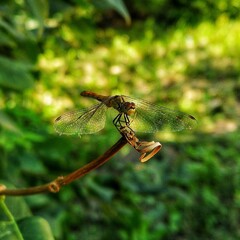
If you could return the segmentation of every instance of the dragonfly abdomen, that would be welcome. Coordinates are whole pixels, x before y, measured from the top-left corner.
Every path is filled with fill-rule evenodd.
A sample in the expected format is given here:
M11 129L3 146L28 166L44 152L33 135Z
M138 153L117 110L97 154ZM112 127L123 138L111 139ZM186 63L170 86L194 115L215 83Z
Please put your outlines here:
M98 94L95 93L90 91L84 91L79 95L86 97L92 98L97 100L101 102L103 102L110 97L106 96L105 96Z

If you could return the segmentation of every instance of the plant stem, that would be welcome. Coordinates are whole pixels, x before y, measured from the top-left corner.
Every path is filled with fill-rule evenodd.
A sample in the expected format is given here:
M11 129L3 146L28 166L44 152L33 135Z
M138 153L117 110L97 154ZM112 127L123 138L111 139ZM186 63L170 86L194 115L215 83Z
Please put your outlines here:
M80 178L91 171L97 168L106 162L114 155L125 145L126 145L127 141L124 137L122 137L109 149L102 155L96 159L73 172L66 176L60 176L53 181L49 183L42 185L34 187L19 189L1 189L0 187L0 196L3 195L13 196L26 195L30 195L48 192L53 192L55 193L59 191L61 187L70 183L75 180Z
M4 198L1 197L0 200L0 207L3 211L9 220L11 223L12 221L15 231L15 232L19 240L24 240L24 239L19 229L14 217L11 213L7 206L6 205L4 201Z

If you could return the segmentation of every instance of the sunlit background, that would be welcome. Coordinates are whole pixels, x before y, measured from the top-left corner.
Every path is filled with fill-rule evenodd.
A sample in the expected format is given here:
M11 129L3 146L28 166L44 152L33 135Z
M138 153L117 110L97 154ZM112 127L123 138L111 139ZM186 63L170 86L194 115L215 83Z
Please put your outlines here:
M105 95L123 94L189 113L198 120L196 129L179 132L158 132L154 134L138 134L139 139L161 142L163 146L160 152L144 164L139 162L139 154L129 146L125 146L111 161L77 181L63 188L56 194L44 194L21 198L7 197L5 201L19 225L24 236L24 221L31 225L35 218L44 218L52 231L47 233L39 222L39 234L61 240L89 239L152 240L168 239L181 240L240 239L240 134L239 129L240 107L240 21L239 16L240 2L236 0L223 0L169 1L163 0L137 1L105 0L100 2L83 0L63 1L53 1L7 0L0 4L0 142L0 183L19 188L44 184L61 175L66 175L101 155L121 137L109 119L104 130L94 135L72 136L60 136L54 132L53 123L56 117L68 110L92 106L96 101L80 97L81 91L88 90ZM0 218L2 222L7 220L0 208Z

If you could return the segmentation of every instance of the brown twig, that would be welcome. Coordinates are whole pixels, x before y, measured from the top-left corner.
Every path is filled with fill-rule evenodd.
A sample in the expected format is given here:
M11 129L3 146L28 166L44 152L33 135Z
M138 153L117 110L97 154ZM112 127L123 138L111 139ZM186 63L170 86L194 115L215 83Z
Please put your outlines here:
M19 189L8 189L0 185L0 195L16 196L25 195L30 195L42 193L51 192L55 193L59 191L60 191L61 187L70 183L75 180L80 178L89 172L95 169L100 166L106 162L122 148L127 142L126 138L122 137L123 138L119 139L117 143L116 143L108 150L102 155L96 159L87 164L75 171L66 176L61 176L57 178L49 183L39 186L27 188Z

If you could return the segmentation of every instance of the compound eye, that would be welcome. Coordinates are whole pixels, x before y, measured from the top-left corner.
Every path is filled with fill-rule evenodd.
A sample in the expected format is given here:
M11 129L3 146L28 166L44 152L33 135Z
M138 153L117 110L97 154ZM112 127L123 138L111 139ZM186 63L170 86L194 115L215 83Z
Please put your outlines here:
M135 103L131 102L131 109L134 109L135 111L136 105L135 107Z

